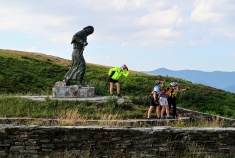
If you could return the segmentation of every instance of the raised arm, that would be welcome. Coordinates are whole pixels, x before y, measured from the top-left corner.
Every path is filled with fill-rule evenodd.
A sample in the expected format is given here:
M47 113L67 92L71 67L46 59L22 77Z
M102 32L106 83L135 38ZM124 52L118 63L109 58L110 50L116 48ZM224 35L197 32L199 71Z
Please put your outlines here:
M129 74L129 70L125 71L127 72L123 71L123 74L126 78Z
M182 92L183 92L190 89L190 87L188 87L184 89L180 89L177 91Z
M161 85L160 89L162 89L164 87L165 83L165 78L163 82Z

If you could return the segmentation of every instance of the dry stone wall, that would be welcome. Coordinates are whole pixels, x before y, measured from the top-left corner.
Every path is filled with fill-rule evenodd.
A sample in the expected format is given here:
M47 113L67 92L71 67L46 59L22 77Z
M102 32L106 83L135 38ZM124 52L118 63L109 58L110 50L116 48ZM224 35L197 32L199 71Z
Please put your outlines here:
M223 121L227 126L234 127L235 125L235 119L228 118L222 117L215 115L210 114L208 113L204 113L200 112L187 109L182 108L178 108L177 106L177 114L184 117L190 117L192 119L198 119L196 120L204 119L202 120L218 119L220 121L222 121L223 119Z
M128 128L126 127L120 128L90 126L56 126L52 127L38 126L24 126L4 125L0 125L0 157L10 157L11 155L18 154L23 155L26 157L41 157L47 155L56 155L67 153L74 156L78 155L87 154L86 156L99 156L97 157L109 156L130 157L128 156L139 157L176 157L182 155L185 151L190 152L195 152L192 154L197 154L202 155L214 153L221 153L226 154L230 157L235 157L235 128L176 128L159 126L150 128Z

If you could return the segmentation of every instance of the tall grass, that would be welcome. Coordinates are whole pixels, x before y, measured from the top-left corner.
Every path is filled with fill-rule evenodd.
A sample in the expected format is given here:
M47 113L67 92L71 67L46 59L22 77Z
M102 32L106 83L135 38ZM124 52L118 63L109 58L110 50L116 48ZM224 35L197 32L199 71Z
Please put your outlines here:
M206 152L205 147L202 145L200 145L193 141L188 140L183 147L182 151L180 152L179 152L175 150L176 146L177 145L170 141L167 142L170 144L169 149L169 155L165 156L168 157L185 158L225 158L230 157L227 154L218 152L216 153Z
M168 124L169 125L173 127L188 127L186 128L191 127L225 127L226 125L224 120L220 120L219 117L215 117L217 118L201 119L195 119L197 118L192 119L188 122L185 123L180 117L178 120Z
M38 118L51 119L64 120L62 121L57 121L60 122L55 125L77 125L82 123L84 125L91 125L91 122L86 120L99 120L98 122L92 123L92 125L99 124L99 125L122 126L125 125L120 121L127 119L146 119L148 107L143 107L133 108L133 104L129 98L125 98L124 102L120 104L117 103L117 97L109 97L107 101L102 103L95 102L81 101L66 101L52 100L48 97L45 98L45 101L35 101L28 99L15 96L2 96L0 99L0 117L19 117ZM166 121L168 126L177 127L224 127L226 126L225 122L218 117L215 119L206 119L208 120L193 119L187 123L181 119L177 120L172 123L172 121ZM137 123L133 126L139 126L145 127L150 125L147 124L141 124ZM133 123L125 124L126 125L131 127ZM43 120L42 122L38 122L40 125L44 125ZM51 124L46 123L47 126ZM105 121L109 119L111 121ZM37 122L33 122L33 124L37 123Z
M66 101L52 100L48 97L45 98L45 101L36 101L20 97L10 96L2 96L0 99L0 117L18 117L41 118L69 118L69 119L73 118L96 119L105 118L103 116L112 115L118 118L122 118L128 111L126 110L131 110L131 104L128 100L123 103L119 104L117 102L117 98L113 97L112 99L111 97L105 102L100 102L102 103L97 102L79 101L78 100L74 101Z

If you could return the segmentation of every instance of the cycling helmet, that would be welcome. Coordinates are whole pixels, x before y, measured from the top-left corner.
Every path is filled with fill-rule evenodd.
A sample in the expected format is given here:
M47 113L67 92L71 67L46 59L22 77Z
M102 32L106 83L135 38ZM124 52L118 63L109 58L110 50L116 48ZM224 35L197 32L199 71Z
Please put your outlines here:
M156 80L155 83L157 85L163 82L159 80Z
M173 82L169 84L171 85L169 86L174 86L172 87L177 86L178 86L178 83L177 82Z

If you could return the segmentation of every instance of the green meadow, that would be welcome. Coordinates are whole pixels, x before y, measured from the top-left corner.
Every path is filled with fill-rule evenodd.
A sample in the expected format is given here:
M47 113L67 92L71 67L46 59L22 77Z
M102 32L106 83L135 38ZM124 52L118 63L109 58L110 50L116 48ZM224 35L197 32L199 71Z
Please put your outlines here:
M119 80L121 87L121 95L129 97L132 101L127 99L123 104L119 105L112 99L105 103L99 103L72 101L52 101L48 99L44 102L39 102L21 98L14 96L21 95L51 95L51 91L56 81L62 81L66 72L69 70L70 61L56 57L49 56L37 53L33 53L7 50L0 49L0 108L2 109L0 112L0 117L37 117L50 118L54 117L61 118L71 111L76 111L77 115L82 118L97 119L104 117L109 118L111 113L116 118L120 119L133 118L146 118L149 102L148 98L154 86L155 80L167 80L164 88L168 87L170 82L179 82L179 88L191 87L191 89L182 93L178 93L177 106L184 108L212 114L229 118L235 118L235 94L211 87L198 84L194 84L189 81L184 80L167 76L156 76L130 70L130 74L127 78L123 77ZM83 81L91 86L95 86L95 91L96 95L109 95L109 87L108 76L109 66L99 65L87 63L86 73ZM138 109L132 108L132 103L140 105ZM115 87L113 92L116 92Z

